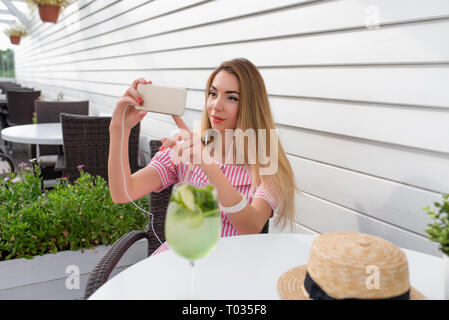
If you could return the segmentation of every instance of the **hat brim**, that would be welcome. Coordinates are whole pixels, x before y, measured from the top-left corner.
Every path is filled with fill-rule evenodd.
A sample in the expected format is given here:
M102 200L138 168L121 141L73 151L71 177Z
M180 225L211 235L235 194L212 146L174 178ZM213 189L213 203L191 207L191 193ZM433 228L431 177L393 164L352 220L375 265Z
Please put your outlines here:
M278 286L278 291L280 295L282 300L311 300L307 292L304 287L305 276L307 269L307 265L304 265L293 268L286 272L279 278L277 286ZM411 286L410 295L410 300L426 300L425 296L420 293L419 291L412 287Z

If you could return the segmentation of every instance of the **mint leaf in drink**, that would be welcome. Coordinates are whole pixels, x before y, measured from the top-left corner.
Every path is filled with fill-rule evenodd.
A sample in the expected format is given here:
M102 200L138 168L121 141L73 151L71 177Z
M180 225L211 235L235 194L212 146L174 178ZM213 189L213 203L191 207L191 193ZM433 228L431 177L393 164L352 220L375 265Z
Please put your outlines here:
M204 204L206 200L206 190L202 188L195 188L194 192L195 200L196 205L197 205L200 207L202 207Z

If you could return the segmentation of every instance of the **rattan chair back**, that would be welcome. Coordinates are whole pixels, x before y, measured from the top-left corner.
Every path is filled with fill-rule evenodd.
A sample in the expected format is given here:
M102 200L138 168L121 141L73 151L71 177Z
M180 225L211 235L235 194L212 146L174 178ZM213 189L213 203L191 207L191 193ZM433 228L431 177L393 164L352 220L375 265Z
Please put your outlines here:
M80 165L84 165L83 170L95 176L98 175L108 181L108 164L109 142L109 125L112 117L103 117L76 115L61 113L60 118L62 127L63 139L63 149L65 161L65 173L70 181L73 181L79 177L79 170L76 168ZM131 130L129 141L129 158L130 168L132 173L138 170L138 153L140 129L140 123Z
M5 94L7 89L21 88L21 85L16 83L10 82L1 82L0 84L0 88L2 92L2 94Z
M6 91L10 90L19 91L34 91L34 88L28 87L10 87L12 88L7 88Z
M64 113L80 115L89 115L89 101L45 101L35 100L35 108L37 123L51 123L60 122L60 114ZM40 151L40 155L47 155L58 154L58 146L44 145L39 146Z
M41 94L41 91L23 90L16 90L8 89L6 91L8 115L7 121L9 126L27 124L33 124L34 101L38 99Z

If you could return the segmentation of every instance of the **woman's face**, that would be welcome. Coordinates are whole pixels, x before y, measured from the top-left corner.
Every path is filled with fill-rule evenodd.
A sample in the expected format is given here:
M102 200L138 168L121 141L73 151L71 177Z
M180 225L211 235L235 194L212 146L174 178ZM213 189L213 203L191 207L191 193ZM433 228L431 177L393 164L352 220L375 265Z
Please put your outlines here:
M239 83L237 78L232 74L223 70L216 74L209 89L209 94L207 100L207 112L213 129L216 129L224 134L224 129L236 129L237 123L237 117L238 113L240 96L239 95ZM217 117L223 119L221 120L217 119Z

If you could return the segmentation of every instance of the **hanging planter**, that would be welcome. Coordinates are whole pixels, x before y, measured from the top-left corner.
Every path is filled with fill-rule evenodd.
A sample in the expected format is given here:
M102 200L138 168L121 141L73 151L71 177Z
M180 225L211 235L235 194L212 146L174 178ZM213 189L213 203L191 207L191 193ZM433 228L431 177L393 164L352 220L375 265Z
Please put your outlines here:
M20 43L20 41L21 37L17 36L10 36L10 41L12 44L19 45Z
M33 11L37 5L40 17L43 22L47 22L56 23L58 19L60 12L66 7L74 2L76 0L26 0L30 9Z
M56 23L58 19L60 11L60 7L59 6L49 5L39 5L39 14L43 22L47 22Z
M9 29L5 29L4 32L10 39L11 43L15 45L19 45L20 43L21 37L28 35L28 31L26 27L23 25L12 25Z

